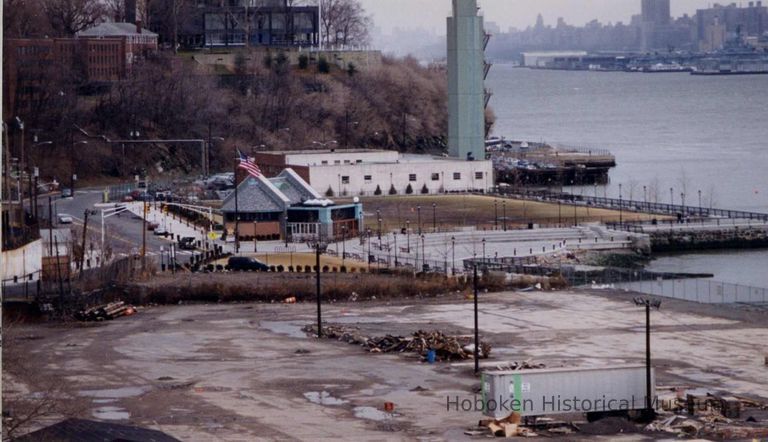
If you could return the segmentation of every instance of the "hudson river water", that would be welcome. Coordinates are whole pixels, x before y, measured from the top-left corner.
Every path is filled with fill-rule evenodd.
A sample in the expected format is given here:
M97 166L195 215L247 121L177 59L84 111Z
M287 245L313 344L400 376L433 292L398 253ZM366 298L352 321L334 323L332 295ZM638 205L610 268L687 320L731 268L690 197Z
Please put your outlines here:
M583 147L608 149L616 156L618 167L611 171L610 184L606 186L566 189L578 193L618 196L621 183L623 198L643 199L645 186L649 200L680 203L684 192L686 205L698 204L701 190L701 205L761 212L768 212L768 75L744 76L698 77L685 74L638 74L531 70L496 64L491 71L486 84L494 93L491 103L497 117L494 135L520 140L543 141ZM714 273L716 280L768 288L768 250L753 250L681 255L660 258L650 266L656 270Z

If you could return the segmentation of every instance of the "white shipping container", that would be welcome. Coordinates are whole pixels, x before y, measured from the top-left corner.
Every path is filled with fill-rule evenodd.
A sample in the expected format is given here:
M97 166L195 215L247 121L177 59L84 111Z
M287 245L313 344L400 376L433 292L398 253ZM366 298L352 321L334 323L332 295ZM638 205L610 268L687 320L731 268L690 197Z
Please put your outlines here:
M612 366L593 368L566 368L484 372L481 377L484 415L498 419L506 418L515 410L523 416L538 416L569 413L638 410L646 408L646 366ZM655 396L655 376L652 368L651 375L651 394Z

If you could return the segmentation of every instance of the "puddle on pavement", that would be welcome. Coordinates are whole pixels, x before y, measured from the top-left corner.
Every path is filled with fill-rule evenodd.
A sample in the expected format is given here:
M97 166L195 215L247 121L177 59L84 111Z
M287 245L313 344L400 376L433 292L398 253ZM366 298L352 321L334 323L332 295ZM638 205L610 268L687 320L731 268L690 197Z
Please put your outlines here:
M262 321L260 324L262 328L264 328L271 332L278 334L286 335L295 338L306 338L307 334L301 330L302 326L295 323L284 322L268 321Z
M333 406L342 405L348 403L348 401L335 397L326 391L320 392L308 392L304 393L304 397L311 402L316 404Z
M108 420L128 420L131 414L122 408L116 407L108 406L106 407L101 407L93 410L92 414L95 418L99 419Z
M78 394L82 396L97 398L112 398L112 399L133 397L138 396L148 391L149 387L121 387L123 388L96 390L81 390Z
M388 413L373 407L368 407L363 406L359 407L356 407L353 409L355 417L365 419L377 421L384 421L395 417L395 413Z

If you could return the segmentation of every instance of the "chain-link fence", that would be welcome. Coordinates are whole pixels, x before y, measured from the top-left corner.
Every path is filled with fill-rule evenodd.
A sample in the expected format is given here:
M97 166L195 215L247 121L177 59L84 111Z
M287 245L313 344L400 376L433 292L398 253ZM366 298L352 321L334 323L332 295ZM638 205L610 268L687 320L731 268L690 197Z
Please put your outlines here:
M730 304L737 303L760 304L768 304L768 289L703 279L658 279L617 284L616 287L627 289L647 294L709 304Z

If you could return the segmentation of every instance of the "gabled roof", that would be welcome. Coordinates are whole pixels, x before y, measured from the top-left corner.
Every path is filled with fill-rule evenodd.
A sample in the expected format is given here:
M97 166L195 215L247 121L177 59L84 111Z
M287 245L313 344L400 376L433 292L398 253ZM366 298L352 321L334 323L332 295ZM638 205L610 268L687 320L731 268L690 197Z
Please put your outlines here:
M258 178L250 176L238 184L237 192L233 192L225 199L221 210L224 212L235 212L235 196L237 196L237 204L239 212L283 212L291 203L290 199L286 196L267 179L262 176Z
M155 33L143 28L141 33L137 33L137 27L134 23L116 22L105 22L88 29L78 32L76 36L91 37L109 37L132 36L152 36L156 37L159 35Z
M288 197L292 205L300 204L307 200L319 199L322 196L317 192L292 169L288 168L282 171L278 176L269 180L287 197Z

